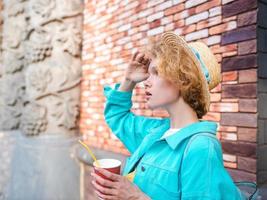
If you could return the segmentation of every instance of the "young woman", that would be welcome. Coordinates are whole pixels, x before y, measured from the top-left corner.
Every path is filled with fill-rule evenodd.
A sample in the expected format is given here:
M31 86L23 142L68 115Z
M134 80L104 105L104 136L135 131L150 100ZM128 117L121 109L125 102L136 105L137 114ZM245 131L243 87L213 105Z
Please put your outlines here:
M124 80L113 88L106 86L103 91L107 99L104 113L106 121L112 131L124 144L131 154L127 161L122 176L99 169L102 174L112 180L105 180L92 172L94 179L93 184L99 197L103 199L123 199L127 200L134 199L173 200L216 200L237 200L242 199L240 192L223 166L222 152L220 142L216 139L217 126L215 122L200 120L208 111L210 102L209 97L209 90L217 86L220 81L220 67L210 49L202 41L188 44L178 35L168 32L156 40L152 41L146 55L138 52L134 54L126 71ZM150 109L163 108L169 113L169 118L162 119L137 116L130 111L132 104L132 92L136 84L145 81L147 105Z

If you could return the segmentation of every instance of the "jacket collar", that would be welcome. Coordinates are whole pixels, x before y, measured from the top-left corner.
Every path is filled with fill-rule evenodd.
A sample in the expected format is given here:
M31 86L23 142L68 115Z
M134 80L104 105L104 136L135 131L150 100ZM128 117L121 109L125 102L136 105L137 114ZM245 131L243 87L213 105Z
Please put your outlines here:
M159 139L156 141L166 140L166 141L170 147L174 150L182 141L198 133L204 132L206 133L210 133L216 135L217 129L217 125L215 122L209 121L204 121L204 120L194 123L188 125L180 129L180 130L173 134L165 138L161 138L161 137L170 127L170 120L171 119L167 118L162 125L152 130L153 133L159 134Z

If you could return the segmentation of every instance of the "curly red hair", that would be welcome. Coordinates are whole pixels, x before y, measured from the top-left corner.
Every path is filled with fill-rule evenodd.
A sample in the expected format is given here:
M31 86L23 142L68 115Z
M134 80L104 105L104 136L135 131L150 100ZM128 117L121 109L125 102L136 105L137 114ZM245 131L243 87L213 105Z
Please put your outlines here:
M169 43L161 39L151 38L149 44L146 50L149 56L154 58L157 60L158 64L157 68L159 76L161 76L172 82L178 89L185 102L191 106L194 110L199 118L202 118L208 111L207 109L205 97L202 91L202 87L205 87L200 78L201 71L195 65L193 61L184 49L183 47L173 43Z

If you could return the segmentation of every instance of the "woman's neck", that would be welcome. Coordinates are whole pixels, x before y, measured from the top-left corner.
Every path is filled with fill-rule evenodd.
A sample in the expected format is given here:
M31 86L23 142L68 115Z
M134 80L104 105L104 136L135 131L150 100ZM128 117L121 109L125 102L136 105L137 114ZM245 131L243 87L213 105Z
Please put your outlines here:
M170 129L171 128L177 129L178 128L182 128L190 124L198 122L199 120L195 111L180 97L179 99L166 107L166 109L170 115L171 125Z

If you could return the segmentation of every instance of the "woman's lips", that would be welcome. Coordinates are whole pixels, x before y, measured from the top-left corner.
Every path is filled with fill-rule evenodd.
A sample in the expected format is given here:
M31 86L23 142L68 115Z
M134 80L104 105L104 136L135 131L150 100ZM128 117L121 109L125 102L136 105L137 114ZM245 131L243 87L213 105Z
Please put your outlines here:
M145 92L146 96L146 100L149 100L152 95L150 92L147 91Z

